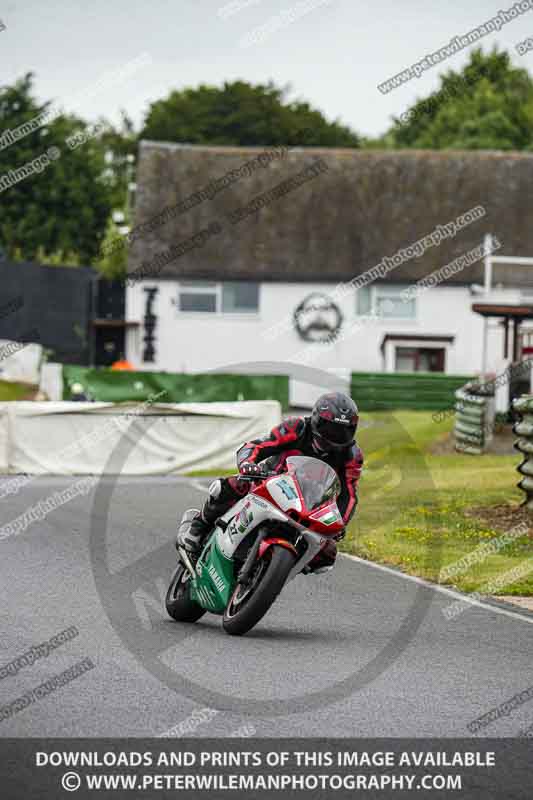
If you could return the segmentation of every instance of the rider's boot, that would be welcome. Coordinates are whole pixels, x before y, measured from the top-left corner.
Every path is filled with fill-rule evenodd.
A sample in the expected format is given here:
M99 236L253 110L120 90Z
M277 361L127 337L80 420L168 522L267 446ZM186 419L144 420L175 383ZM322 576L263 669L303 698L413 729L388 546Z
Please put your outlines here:
M194 508L186 510L178 524L178 530L175 544L177 549L181 546L190 554L197 551L201 545L201 541L203 537L203 531L199 530L198 524L201 519L201 510Z
M209 488L209 493L201 511L190 509L185 512L179 526L176 546L182 546L193 555L198 556L217 519L227 511L236 502L236 498L230 487L217 478Z

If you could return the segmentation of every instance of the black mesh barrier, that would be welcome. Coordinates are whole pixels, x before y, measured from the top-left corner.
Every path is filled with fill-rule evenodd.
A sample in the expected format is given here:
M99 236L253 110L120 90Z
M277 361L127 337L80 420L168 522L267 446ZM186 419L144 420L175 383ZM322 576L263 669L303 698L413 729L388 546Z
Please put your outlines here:
M0 339L23 340L30 331L38 331L39 338L33 339L51 351L49 359L65 363L88 364L90 357L90 326L92 299L92 284L96 276L95 271L87 267L48 267L33 263L0 261Z

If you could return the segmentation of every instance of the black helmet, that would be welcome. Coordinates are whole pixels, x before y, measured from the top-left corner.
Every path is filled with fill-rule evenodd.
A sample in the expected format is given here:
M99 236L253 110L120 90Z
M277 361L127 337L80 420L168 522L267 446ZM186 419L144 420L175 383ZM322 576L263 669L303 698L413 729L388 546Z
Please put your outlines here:
M313 440L319 450L326 451L341 449L350 445L353 441L359 419L357 406L351 398L344 394L335 392L325 394L319 397L313 408L311 416L311 427L313 434Z

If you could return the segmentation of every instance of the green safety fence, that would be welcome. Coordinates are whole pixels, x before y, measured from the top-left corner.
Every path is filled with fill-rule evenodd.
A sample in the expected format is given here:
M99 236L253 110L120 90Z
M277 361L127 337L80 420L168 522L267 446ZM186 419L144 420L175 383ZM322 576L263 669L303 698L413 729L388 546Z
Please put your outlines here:
M351 376L351 393L360 408L367 411L380 410L442 410L453 409L455 402L455 392L469 380L470 376L448 375L437 373L375 373L353 372Z
M162 372L128 371L115 371L105 368L91 368L63 364L63 399L68 400L73 398L72 388L74 384L81 384L84 392L92 400L106 402L144 401L164 391L158 401L170 403L203 402L223 402L259 400L277 400L285 411L289 406L289 377L285 375L252 375L216 373L208 374L182 374Z

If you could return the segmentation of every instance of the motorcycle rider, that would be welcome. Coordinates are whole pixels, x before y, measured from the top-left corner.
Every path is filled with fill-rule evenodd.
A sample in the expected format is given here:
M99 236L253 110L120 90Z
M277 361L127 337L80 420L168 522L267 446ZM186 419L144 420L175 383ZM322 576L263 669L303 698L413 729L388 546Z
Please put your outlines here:
M358 503L357 486L362 471L363 455L354 439L359 419L357 406L349 396L338 392L322 394L316 402L309 417L294 417L286 419L266 436L246 443L237 451L237 463L240 475L260 477L266 471L284 472L286 468L286 459L290 456L300 455L309 456L323 460L335 470L341 483L341 491L336 501L346 526L354 514ZM208 497L201 511L196 513L178 536L178 542L193 555L199 555L207 537L218 518L225 513L250 490L250 482L241 480L238 476L218 479L210 485ZM338 551L334 540L328 540L309 565L309 571L316 572L333 566Z

